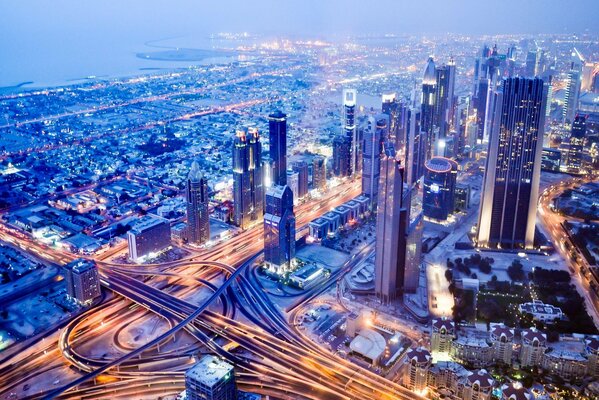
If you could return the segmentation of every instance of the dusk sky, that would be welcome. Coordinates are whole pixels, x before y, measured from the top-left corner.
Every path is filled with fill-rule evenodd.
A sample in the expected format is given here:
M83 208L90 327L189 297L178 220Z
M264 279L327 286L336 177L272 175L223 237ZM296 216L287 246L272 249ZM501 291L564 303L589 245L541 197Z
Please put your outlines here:
M355 35L389 33L434 35L448 32L474 34L523 33L578 33L598 31L596 7L598 0L512 0L492 1L477 0L345 1L299 0L286 1L264 0L257 1L139 0L120 1L114 0L92 1L66 0L21 0L0 2L0 87L27 81L50 85L90 75L102 76L130 74L139 69L139 61L134 59L137 52L148 51L145 42L177 37L170 45L182 47L204 48L207 34L221 32L246 32L263 34L269 37L286 36L332 39L343 39L348 33Z
M334 32L372 33L379 32L414 33L440 33L449 32L483 34L508 33L544 33L598 31L596 0L508 0L496 1L474 0L381 0L377 1L331 0L298 0L286 1L264 0L255 1L141 0L118 1L114 0L94 1L60 0L49 2L42 0L21 0L0 2L0 33L4 43L8 39L20 41L45 33L76 34L91 38L105 36L111 38L120 35L144 36L183 35L221 31L247 31L278 34L297 33L311 35Z

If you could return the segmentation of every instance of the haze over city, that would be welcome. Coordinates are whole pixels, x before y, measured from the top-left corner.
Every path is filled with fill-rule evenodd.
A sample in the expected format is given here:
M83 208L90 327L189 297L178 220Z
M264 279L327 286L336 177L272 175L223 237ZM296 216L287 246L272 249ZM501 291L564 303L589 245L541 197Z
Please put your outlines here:
M599 4L594 0L418 1L126 1L25 0L0 2L0 399L339 400L361 399L544 400L599 399Z

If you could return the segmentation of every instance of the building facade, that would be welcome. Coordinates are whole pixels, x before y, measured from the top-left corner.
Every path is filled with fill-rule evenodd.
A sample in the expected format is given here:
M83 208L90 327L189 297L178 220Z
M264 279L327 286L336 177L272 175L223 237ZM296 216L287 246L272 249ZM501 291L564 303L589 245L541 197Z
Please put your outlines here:
M454 205L455 189L457 177L457 169L458 165L455 161L442 157L435 157L425 162L425 172L423 184L423 211L425 216L432 219L444 221L454 210Z
M357 91L354 89L343 89L343 134L349 146L349 154L347 154L348 175L352 176L360 171L358 167L359 162L360 144L358 138L358 133L356 117L357 111Z
M205 355L185 373L185 392L187 400L237 400L237 389L233 365L230 364L217 357L210 355Z
M489 142L487 161L480 207L477 241L479 247L506 248L532 248L534 243L536 211L538 197L547 89L540 78L505 78L501 90L496 95L491 138Z
M334 175L341 178L351 176L350 164L349 162L351 157L350 152L351 143L343 136L339 135L334 138L333 143L333 171Z
M286 186L274 186L267 191L266 198L266 204L264 220L264 258L267 269L271 272L279 274L291 270L293 261L295 254L295 216L293 210L293 194L290 188Z
M362 193L371 200L372 204L376 204L377 199L380 173L380 159L382 147L382 140L386 139L388 135L389 117L385 114L380 114L375 117L369 117L368 122L368 126L364 132L363 149Z
M127 232L129 257L133 262L138 262L153 253L157 253L162 251L171 245L171 231L170 222L166 219L160 217L149 215L145 215L134 225L132 229Z
M314 156L312 159L312 188L321 192L325 191L327 186L326 173L326 161L325 157L321 156Z
M206 243L210 238L209 206L208 187L207 180L200 171L198 162L193 161L187 181L186 190L186 202L188 226L187 235L187 239L189 243L200 245Z
M272 185L278 185L282 186L286 185L287 169L287 117L284 113L278 110L268 116L269 128L269 152L272 163Z
M412 287L405 287L406 280L413 281L406 276L406 257L407 235L409 220L410 200L411 194L409 190L404 191L404 170L401 161L397 158L393 144L388 141L384 143L381 159L381 167L376 224L377 235L375 258L375 293L381 302L386 303L394 300L407 291L413 291Z
M264 192L262 176L263 169L261 162L262 155L260 139L258 131L254 128L246 129L244 128L237 131L233 144L233 182L234 216L234 224L244 229L254 222L258 221L262 218L264 210Z
M83 305L89 305L95 299L101 295L101 287L97 267L94 261L83 259L77 259L64 266L65 270L65 276L67 284L67 293L70 298Z

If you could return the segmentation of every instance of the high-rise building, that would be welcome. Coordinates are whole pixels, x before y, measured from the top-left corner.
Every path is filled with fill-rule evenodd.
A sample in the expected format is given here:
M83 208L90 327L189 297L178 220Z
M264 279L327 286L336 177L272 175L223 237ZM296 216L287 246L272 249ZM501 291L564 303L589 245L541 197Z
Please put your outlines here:
M359 161L358 159L360 151L360 144L358 138L358 133L356 121L357 91L354 89L343 89L343 129L346 140L349 144L349 151L347 163L349 167L349 176L353 176L354 174L359 173L358 166Z
M414 107L409 109L407 115L407 132L405 148L406 170L406 177L405 181L410 185L415 183L422 177L424 172L426 135L421 129L421 112L420 107Z
M294 205L297 205L299 197L297 195L299 192L299 173L295 172L292 170L288 170L287 173L287 186L289 187L293 194Z
M305 197L308 193L309 171L308 163L305 161L296 161L292 163L292 168L294 172L298 174L298 190L296 194L294 191L294 198L301 199Z
M586 136L586 116L580 115L576 115L572 124L570 137L569 138L569 143L567 163L568 170L574 172L579 172L583 166L583 153Z
M440 352L441 353L449 353L452 341L454 340L456 335L455 324L454 322L448 319L443 318L441 319L433 319L431 323L431 351L434 353Z
M433 154L435 139L438 133L435 126L437 106L436 104L437 96L437 82L436 69L433 57L429 57L424 73L422 84L421 116L420 131L424 138L425 143L424 147L425 151L425 156L422 162L431 158Z
M170 223L167 219L156 216L146 215L136 222L132 229L127 232L129 257L133 262L139 262L153 253L158 253L164 250L171 245L171 230Z
M326 175L326 159L322 156L314 156L312 159L312 188L324 192L327 186Z
M561 152L559 149L551 148L543 148L542 152L541 163L541 170L543 171L556 172L560 172L561 160Z
M573 121L577 111L582 81L582 74L584 63L584 59L575 47L572 51L564 99L563 116L564 122L570 123Z
M377 235L375 258L375 293L382 303L387 303L399 297L404 293L416 289L407 286L406 282L413 282L412 278L406 275L406 254L411 196L410 190L404 191L404 169L391 141L386 141L383 146L383 151L381 155L381 164L376 225Z
M539 75L541 71L540 70L542 52L535 42L532 48L528 51L526 59L525 72L526 77L534 77Z
M80 304L85 305L89 305L95 299L101 295L101 287L97 267L94 261L85 259L77 259L64 266L65 270L65 276L67 284L67 292L68 296Z
M461 159L463 155L471 151L471 149L476 145L476 138L470 136L469 122L470 110L470 96L460 96L456 103L455 108L454 124L455 130L455 140L453 153L457 159Z
M454 98L455 76L455 62L451 58L448 64L435 68L436 90L435 92L433 126L438 129L438 133L434 143L433 155L445 156L445 141L453 122Z
M333 144L333 172L335 176L340 177L345 177L350 176L350 142L343 136L339 136L334 137Z
M262 159L262 176L263 192L265 193L267 189L273 185L274 163L271 157L266 157Z
M534 240L536 212L539 187L541 160L547 93L542 78L504 78L501 90L496 93L494 112L481 200L479 217L477 243L482 247L532 248Z
M491 80L485 77L481 77L478 83L477 96L474 100L474 107L476 111L476 115L477 133L476 138L478 143L482 143L486 139L484 129L485 131L485 127L488 107L488 100L491 95L490 91L491 87Z
M494 353L493 359L498 363L506 365L512 365L512 359L514 335L514 329L506 326L503 324L492 324L490 332L490 341L493 347Z
M230 364L213 355L205 355L199 361L186 371L185 376L186 400L237 400L237 391L233 365Z
M411 349L406 353L407 372L403 377L403 384L412 391L422 393L427 387L428 371L433 360L429 351L422 347Z
M535 328L533 327L522 330L521 335L521 343L519 357L521 367L527 367L540 366L542 358L547 348L547 336Z
M376 206L380 172L380 156L382 148L382 141L388 138L389 117L385 114L380 114L376 116L368 118L368 125L364 132L363 157L362 186L362 193L370 199L373 206Z
M254 128L246 129L238 129L233 144L233 176L234 184L233 188L234 210L234 224L245 230L252 223L258 221L262 218L264 205L264 195L262 178L261 151L261 145L258 131Z
M264 220L264 257L267 268L272 272L277 273L281 273L292 269L292 262L295 255L295 216L293 210L293 194L290 188L286 186L273 186L267 191L266 198L266 204Z
M435 157L425 163L425 172L423 184L423 211L425 216L436 220L445 221L454 209L454 199L457 174L457 164L455 161L441 157Z
M186 194L187 216L188 221L187 238L188 242L195 244L202 244L206 242L210 239L209 207L208 186L207 180L200 171L198 161L193 161L187 181Z
M278 185L283 186L286 184L287 170L287 157L286 153L287 149L287 115L278 110L268 116L269 126L269 149L270 157L273 162L272 166L273 170L272 177L272 185Z

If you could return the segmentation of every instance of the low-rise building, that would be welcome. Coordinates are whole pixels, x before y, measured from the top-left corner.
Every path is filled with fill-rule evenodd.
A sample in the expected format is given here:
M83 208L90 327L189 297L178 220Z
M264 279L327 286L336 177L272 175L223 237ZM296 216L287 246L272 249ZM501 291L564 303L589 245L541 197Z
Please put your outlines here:
M559 349L551 349L544 354L542 362L542 368L545 372L559 377L565 380L578 380L585 376L587 369L588 360L584 355L579 352L561 348Z
M483 368L493 364L494 354L494 347L484 339L475 337L462 336L452 342L450 354L453 359L472 368Z
M593 377L599 377L599 338L595 337L585 339L585 351L587 355L588 360L587 369L587 374Z
M171 245L171 230L169 221L161 217L146 215L139 220L131 230L127 233L129 254L130 259L135 262L141 261L146 257L152 254L162 251Z
M519 311L522 313L527 313L532 315L533 319L544 322L552 321L563 318L562 310L558 307L548 304L542 302L537 300L532 302L524 303L519 305Z
M353 353L358 355L365 359L373 365L378 365L384 353L386 346L385 338L379 333L371 329L365 328L360 330L359 334L350 342L350 348Z
M186 400L237 400L237 391L234 373L234 369L232 365L212 355L207 355L199 359L201 360L185 372Z

